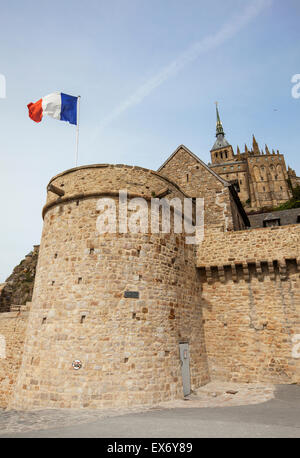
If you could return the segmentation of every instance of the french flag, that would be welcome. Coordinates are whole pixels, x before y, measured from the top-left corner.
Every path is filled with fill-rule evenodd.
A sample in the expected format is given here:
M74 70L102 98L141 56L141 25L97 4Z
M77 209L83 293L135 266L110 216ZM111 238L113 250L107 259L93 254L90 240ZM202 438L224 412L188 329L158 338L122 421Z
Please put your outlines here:
M43 115L47 115L59 120L66 121L72 124L77 125L78 115L78 97L73 96L63 93L59 92L55 92L48 95L42 98L38 101L34 103L30 103L27 105L29 113L29 117L36 122L41 122Z

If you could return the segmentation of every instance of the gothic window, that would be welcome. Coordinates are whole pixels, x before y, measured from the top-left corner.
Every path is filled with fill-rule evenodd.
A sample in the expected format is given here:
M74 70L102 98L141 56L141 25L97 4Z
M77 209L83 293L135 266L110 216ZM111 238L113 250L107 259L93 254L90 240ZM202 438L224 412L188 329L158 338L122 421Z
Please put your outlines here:
M277 167L277 173L278 177L282 179L283 178L283 174L281 165L278 164Z

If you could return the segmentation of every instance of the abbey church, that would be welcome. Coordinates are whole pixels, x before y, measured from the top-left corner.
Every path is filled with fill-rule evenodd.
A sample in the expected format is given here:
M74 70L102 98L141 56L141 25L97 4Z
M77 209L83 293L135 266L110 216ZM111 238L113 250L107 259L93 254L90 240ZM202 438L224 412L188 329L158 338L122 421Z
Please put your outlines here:
M272 150L272 154L266 144L264 153L260 148L253 134L253 144L250 150L246 144L243 153L238 146L236 155L233 149L226 139L222 124L217 106L217 115L216 140L211 150L211 161L210 168L224 179L234 184L238 193L239 197L247 212L256 211L273 208L278 206L292 198L292 189L300 185L300 177L297 177L295 171L286 166L284 155L279 152Z

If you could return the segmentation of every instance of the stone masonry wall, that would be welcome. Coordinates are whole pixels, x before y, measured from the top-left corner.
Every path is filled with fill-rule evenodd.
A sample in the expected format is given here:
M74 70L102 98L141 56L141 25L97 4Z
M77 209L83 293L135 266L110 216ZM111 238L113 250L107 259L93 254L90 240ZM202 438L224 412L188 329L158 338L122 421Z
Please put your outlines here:
M129 194L158 193L164 187L170 187L170 198L184 196L178 188L154 172L137 168L121 166L79 168L58 178L53 181L56 186L64 186L67 195L57 201L49 191L48 200L49 206L44 209L45 218L35 285L23 360L13 398L10 407L20 409L47 407L100 408L110 406L151 405L163 400L174 399L183 396L179 350L179 342L189 342L192 389L209 382L201 309L201 285L195 263L195 251L193 246L185 244L184 234L143 233L113 234L97 234L96 223L99 213L97 203L101 192L114 198L118 210L118 200L109 190L127 189ZM136 291L140 295L137 299L124 297L125 291ZM81 360L82 368L76 371L71 365L76 360ZM85 195L78 198L79 190Z
M3 351L3 337L6 341L5 350L6 355L0 354L0 407L5 409L12 395L19 369L21 365L25 336L28 320L28 312L12 312L8 313L0 313L0 337L1 341L0 344Z
M230 194L229 189L220 181L187 151L183 146L160 170L161 174L175 181L186 194L190 197L198 197L205 198L204 205L205 212L204 217L205 227L221 226L224 231L230 230L234 230L234 224L232 216Z
M212 380L244 382L268 382L277 384L288 383L300 383L300 360L293 357L292 353L295 343L292 338L300 333L300 290L299 273L291 271L286 281L281 281L279 274L274 281L267 273L260 281L253 272L250 281L246 281L242 278L235 282L229 279L224 284L217 280L210 284L204 282L202 298L205 338L210 376Z
M294 338L300 334L300 316L299 243L300 229L299 225L274 228L257 229L235 233L207 232L203 243L199 246L198 259L203 289L202 300L206 345L210 375L212 379L246 382L300 383L300 360L291 355L295 344Z
M120 165L99 164L99 165L84 166L69 170L57 175L49 182L65 191L65 196L60 200L64 201L67 198L73 198L77 197L79 199L100 193L117 193L122 189L128 189L129 193L151 198L158 195L162 191L169 187L174 197L182 197L183 193L175 183L169 179L160 175L157 172L139 167ZM47 204L57 203L57 195L52 192L48 192L47 197Z
M205 237L203 242L198 249L198 258L197 263L198 267L219 266L245 264L260 262L272 262L276 260L284 262L285 259L296 259L300 260L300 225L291 225L282 227L258 228L244 231L225 233L218 231L205 230Z

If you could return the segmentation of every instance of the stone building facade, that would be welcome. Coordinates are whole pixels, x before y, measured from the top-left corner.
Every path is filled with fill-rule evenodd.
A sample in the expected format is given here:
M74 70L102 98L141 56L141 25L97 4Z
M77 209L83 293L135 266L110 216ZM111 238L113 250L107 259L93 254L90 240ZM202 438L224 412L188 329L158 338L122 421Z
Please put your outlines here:
M300 341L300 283L299 278L300 248L300 225L251 229L249 220L239 198L235 183L230 183L205 164L185 146L181 144L157 171L123 165L91 165L68 170L54 177L47 187L47 201L43 211L44 223L30 313L25 309L0 314L0 335L6 336L10 360L0 359L0 406L17 409L47 408L99 408L135 405L154 405L162 401L183 397L183 366L187 358L190 389L194 390L212 380L287 383L300 383L300 361L296 347ZM167 201L204 198L204 237L199 245L186 244L186 234L175 231L173 206L170 231L164 231L161 218L158 232L154 234L149 225L141 232L123 231L125 219L118 191L126 189L129 199L143 199L147 202L164 197ZM115 231L101 235L97 229L97 221L100 214L99 199L111 198L105 208L115 212L117 226ZM128 207L128 215L134 215L135 207ZM146 213L149 221L153 217L147 206ZM183 357L181 351L182 345L186 345Z
M216 140L211 150L211 161L210 168L222 178L235 184L240 199L247 211L254 210L261 210L267 208L274 208L287 201L292 198L292 192L291 187L295 188L300 185L300 178L296 176L296 172L286 165L284 155L275 150L270 151L266 144L265 151L261 150L254 136L253 141L252 148L248 149L247 145L242 153L238 146L236 155L233 149L226 139L219 113L217 107L217 117Z

